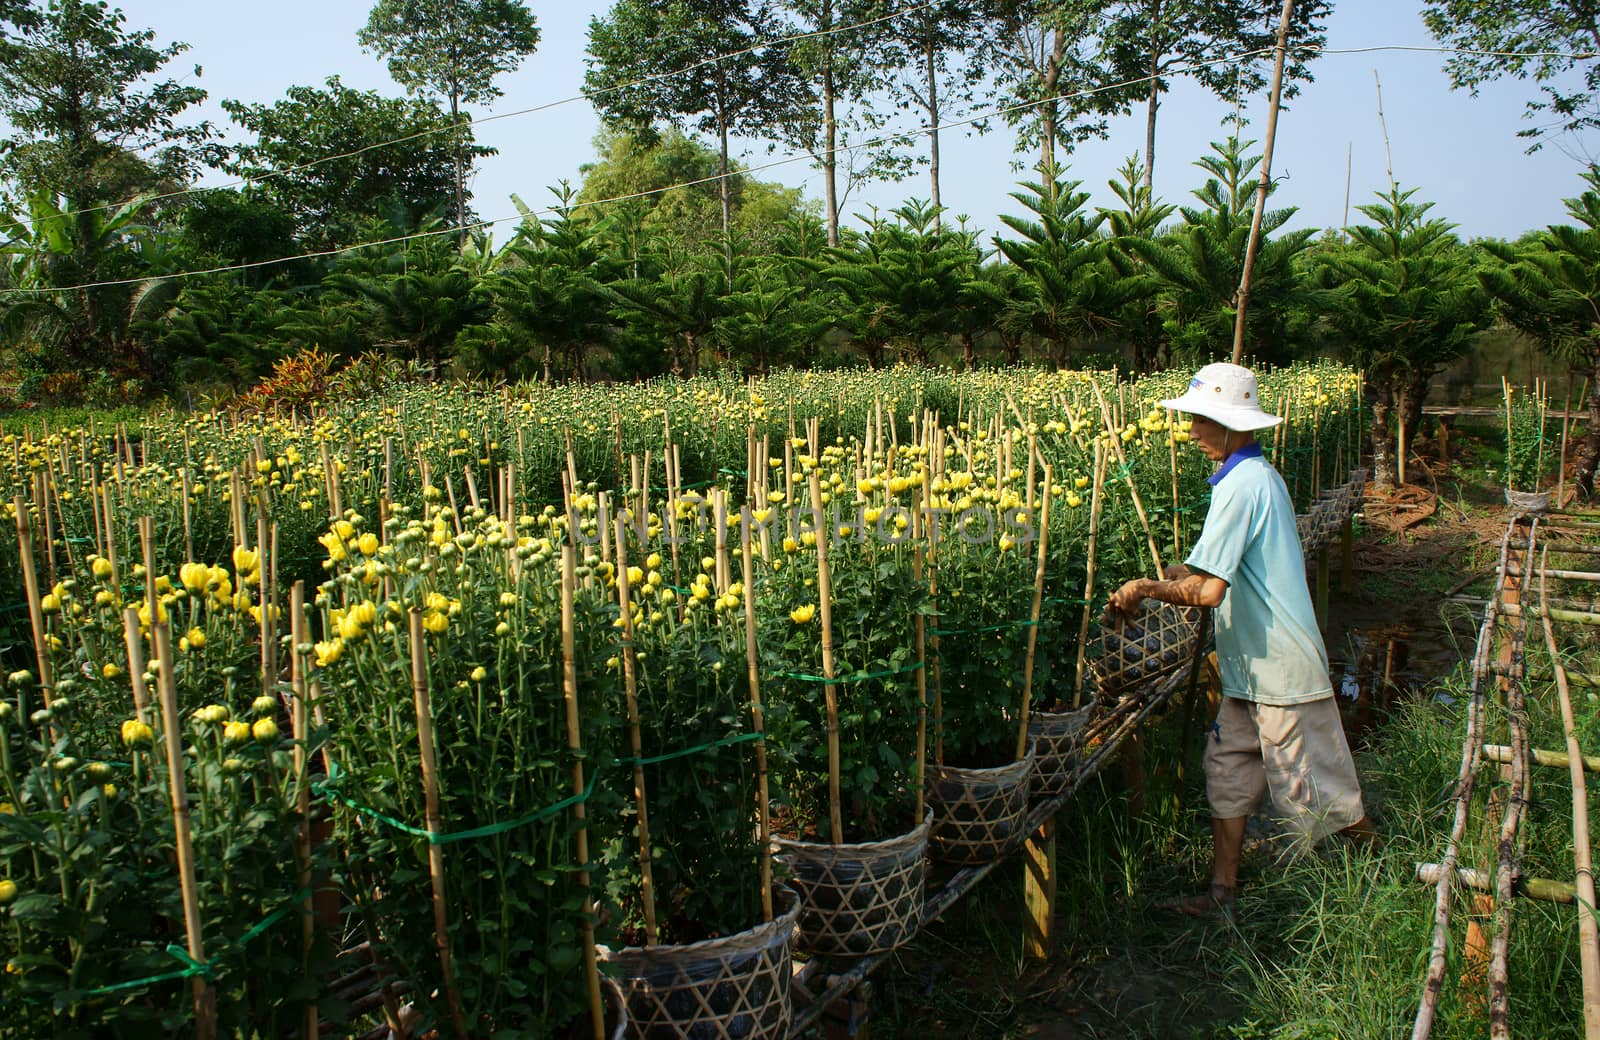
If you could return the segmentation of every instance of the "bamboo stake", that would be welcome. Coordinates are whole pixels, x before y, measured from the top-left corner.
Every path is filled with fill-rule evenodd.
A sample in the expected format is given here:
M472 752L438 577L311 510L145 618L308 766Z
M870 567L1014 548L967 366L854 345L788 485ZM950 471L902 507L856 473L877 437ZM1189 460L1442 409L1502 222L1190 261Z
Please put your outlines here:
M1102 490L1106 457L1103 445L1097 442L1095 448L1095 457L1084 597L1085 603L1077 641L1076 677L1072 709L1077 710L1081 705L1085 668L1088 633L1093 610L1097 569L1097 541L1103 501Z
M1163 572L1162 562L1142 500L1121 446L1120 435L1114 427L1105 399L1098 386L1094 385L1095 394L1101 410L1109 441L1119 463L1123 478L1129 489L1136 513L1146 538L1154 569L1154 575L1158 580Z
M1465 830L1481 752L1480 735L1484 711L1483 677L1488 671L1488 656L1492 641L1490 637L1497 620L1497 602L1490 602L1479 630L1474 658L1462 758L1454 791L1455 811L1435 894L1434 929L1424 987L1412 1033L1412 1040L1425 1040L1430 1035L1447 965L1446 957L1450 908L1450 889L1454 879L1459 846ZM1502 541L1496 581L1497 588L1504 585L1509 557L1511 531L1509 527Z
M1032 690L1036 650L1043 598L1051 498L1050 489L1053 477L1052 469L1047 463L1043 470L1045 491L1039 510L1039 526L1036 565L1024 670L1024 685L1022 706L1019 716L1019 726L1016 758L1020 760L1026 757L1029 718L1032 705Z
M137 718L146 723L150 721L150 699L143 675L146 669L137 611L132 607L125 607L123 613L125 643L128 655L128 666Z
M764 736L764 712L761 693L755 615L753 553L750 529L753 520L750 506L746 505L742 511L741 532L742 583L744 603L747 669L753 732L761 736L755 741L758 790L757 795L758 837L760 852L760 888L764 922L773 920L772 885L771 832L768 765Z
M1176 442L1174 437L1177 413L1169 409L1168 414L1168 433L1169 459L1171 475L1173 546L1173 559L1181 559L1183 555L1181 528L1181 504Z
M827 546L832 531L827 527L822 507L820 481L814 467L809 474L809 487L814 521L818 576L818 592L821 627L821 650L826 712L829 779L829 805L831 841L835 844L843 843L840 785L841 760L839 723L833 638L831 599L831 576L828 563Z
M615 521L615 565L623 638L623 663L626 705L633 769L634 793L640 854L641 888L645 933L644 946L655 945L658 940L657 923L649 831L648 812L637 691L637 664L627 563L625 522L620 513Z
M436 840L442 829L434 736L427 669L425 639L421 609L413 607L409 613L410 658L425 802L426 827L429 835L428 852L436 946L441 967L441 978L457 1040L466 1040L468 1035L463 1011L453 975L445 886L445 868L442 846Z
M921 666L917 670L917 685L919 698L917 744L915 762L913 827L922 825L925 814L928 710L927 641L925 615L919 611L913 619L917 660ZM920 588L925 578L924 547L922 543L922 519L920 509L912 512L911 525L913 544L913 583Z
M52 702L53 677L45 632L38 578L35 569L30 519L26 504L19 493L12 498L18 534L20 562L22 566L40 690L44 707L48 710Z
M589 1007L592 1040L605 1040L604 1011L593 924L596 907L590 888L586 803L583 799L586 786L577 690L575 629L576 549L569 540L562 548L561 623L562 631L563 683L567 745L572 754L572 795L576 800L573 808L576 854L580 865L577 880L584 894L583 934L584 966Z
M1572 789L1575 879L1580 909L1578 921L1586 1040L1600 1040L1600 932L1595 917L1596 897L1592 865L1584 762L1577 734L1569 689L1550 619L1547 615L1542 625L1556 680L1569 765L1569 773ZM1541 573L1541 600L1547 595L1547 581ZM1547 547L1541 560L1541 566L1549 553Z
M297 840L301 889L307 893L302 905L302 946L305 963L309 965L315 942L315 919L312 883L311 820L309 766L309 725L304 655L297 649L308 641L305 620L304 583L297 581L291 589L291 652L290 659L292 699L291 708L291 726L294 743L293 760L300 825ZM315 1040L318 1034L318 1008L315 1001L308 1001L305 1010L305 1040Z
M1578 900L1575 886L1563 882L1547 879L1518 877L1513 884L1517 896L1542 901L1572 904ZM1493 879L1483 871L1474 868L1458 867L1455 871L1455 879L1462 887L1484 893L1492 893L1494 886ZM1438 884L1444 874L1440 863L1418 863L1415 868L1418 880L1427 884ZM1586 918L1593 915L1592 907L1585 907L1581 912Z
M1569 769L1573 760L1568 753L1541 749L1530 749L1530 760L1532 764L1552 768ZM1509 763L1512 759L1512 750L1509 746L1487 744L1482 747L1483 760L1500 763ZM1580 756L1581 768L1588 773L1600 773L1600 757L1592 756Z
M197 964L206 964L193 852L189 804L184 773L184 756L168 625L151 620L158 668L158 687L162 704L162 723L167 755L170 800L175 830L175 848L180 881L188 955ZM214 1040L216 1034L215 995L204 975L195 975L190 979L196 1018L196 1034L199 1040Z

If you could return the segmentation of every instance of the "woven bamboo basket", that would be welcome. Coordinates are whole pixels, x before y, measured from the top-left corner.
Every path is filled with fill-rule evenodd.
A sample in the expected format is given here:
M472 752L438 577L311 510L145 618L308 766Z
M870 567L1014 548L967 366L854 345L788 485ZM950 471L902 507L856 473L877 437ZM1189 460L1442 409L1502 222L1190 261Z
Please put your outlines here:
M1099 703L1091 699L1088 704L1074 711L1054 713L1036 712L1029 716L1028 738L1036 750L1036 763L1031 790L1035 796L1048 797L1064 792L1070 783L1072 771L1076 766L1082 749L1083 732L1099 708Z
M779 861L787 868L788 882L800 896L801 909L796 948L812 954L856 957L892 950L910 940L919 927L923 905L929 838L933 815L928 809L923 822L905 834L877 842L835 845L776 838Z
M1021 841L1036 757L1032 747L1025 758L1004 766L976 769L928 764L927 799L933 813L930 854L937 861L960 864L982 864L1002 857Z
M639 1040L781 1040L788 1032L791 1016L789 991L792 972L792 949L800 905L799 897L787 887L776 890L778 909L775 919L734 935L689 944L600 950L602 960L613 967L626 1001L629 1020L628 1037Z
M1525 516L1533 516L1545 514L1550 508L1551 496L1550 492L1527 492L1515 491L1508 488L1505 492L1505 498L1508 505L1515 514Z
M1314 527L1316 522L1312 513L1296 514L1296 526L1303 553L1308 556L1316 550L1312 540L1315 532Z
M1142 602L1139 614L1121 625L1103 625L1091 638L1087 651L1089 665L1103 698L1114 700L1128 690L1134 690L1158 677L1183 668L1192 657L1200 614L1198 610L1147 599Z

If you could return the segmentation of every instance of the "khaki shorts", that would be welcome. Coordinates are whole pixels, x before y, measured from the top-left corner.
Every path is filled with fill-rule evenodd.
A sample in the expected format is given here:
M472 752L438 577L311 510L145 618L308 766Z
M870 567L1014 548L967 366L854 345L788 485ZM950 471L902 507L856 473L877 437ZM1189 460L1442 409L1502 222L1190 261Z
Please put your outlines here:
M1205 768L1208 798L1215 818L1226 819L1252 816L1270 795L1271 815L1294 835L1313 842L1362 820L1364 813L1359 784L1334 697L1290 706L1263 705L1232 697L1224 697L1215 723L1206 735Z

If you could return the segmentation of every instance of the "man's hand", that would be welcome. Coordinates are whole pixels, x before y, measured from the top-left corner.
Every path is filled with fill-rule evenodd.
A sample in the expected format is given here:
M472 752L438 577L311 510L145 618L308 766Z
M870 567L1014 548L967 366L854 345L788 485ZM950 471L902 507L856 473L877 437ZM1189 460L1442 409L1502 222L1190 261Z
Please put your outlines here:
M1212 608L1221 604L1228 588L1228 582L1215 576L1179 565L1164 569L1164 580L1158 581L1142 578L1130 580L1110 595L1104 617L1106 623L1120 625L1130 619L1137 611L1143 599L1152 598L1175 605Z
M1149 587L1155 583L1143 578L1136 578L1125 583L1110 595L1105 612L1105 622L1115 624L1121 624L1137 613L1140 603L1148 596Z

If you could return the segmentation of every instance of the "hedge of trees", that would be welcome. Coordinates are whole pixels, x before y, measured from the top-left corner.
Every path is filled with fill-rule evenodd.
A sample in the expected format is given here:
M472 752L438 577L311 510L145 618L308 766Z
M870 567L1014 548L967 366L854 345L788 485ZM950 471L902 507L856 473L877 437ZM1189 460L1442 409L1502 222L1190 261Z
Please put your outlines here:
M1198 187L1178 206L1153 196L1154 127L1165 80L1081 97L1075 88L1155 74L1263 42L1276 1L934 2L620 0L591 26L588 95L607 122L580 186L562 184L502 240L475 221L466 184L473 164L490 152L474 142L466 108L498 96L497 78L535 51L539 28L518 0L378 0L359 41L386 60L405 98L347 88L335 76L269 104L222 103L247 141L225 147L216 128L184 118L205 93L186 81L160 78L185 47L127 27L121 11L84 0L0 0L0 112L11 129L0 150L0 363L14 373L15 399L107 403L161 392L194 401L247 389L281 359L313 349L332 359L382 354L432 374L501 380L626 380L719 367L742 370L905 362L1117 364L1143 371L1207 360L1228 346L1260 159L1237 127L1196 162ZM1600 178L1592 170L1569 206L1571 222L1507 242L1465 242L1412 191L1391 184L1348 229L1289 230L1293 206L1269 207L1253 280L1246 349L1262 363L1332 353L1366 370L1378 480L1392 480L1395 433L1414 436L1430 381L1496 321L1512 326L1590 376L1591 427L1600 426ZM1003 229L977 229L938 204L938 125L980 104L1025 101L1018 132L1037 173L1015 187ZM1137 103L1147 111L1147 141L1109 186L1112 205L1098 207L1066 170L1070 148ZM811 152L828 186L820 206L743 171L728 148L733 133ZM924 167L929 191L891 211L849 214L849 190L864 177L904 177ZM887 105L921 111L927 133L859 147L882 128ZM1259 86L1259 67L1248 62L1203 80L1218 92ZM1298 3L1297 45L1317 42L1329 3ZM248 179L244 187L187 191L207 167ZM754 45L802 30L812 35L782 44ZM1290 80L1310 77L1297 57Z

